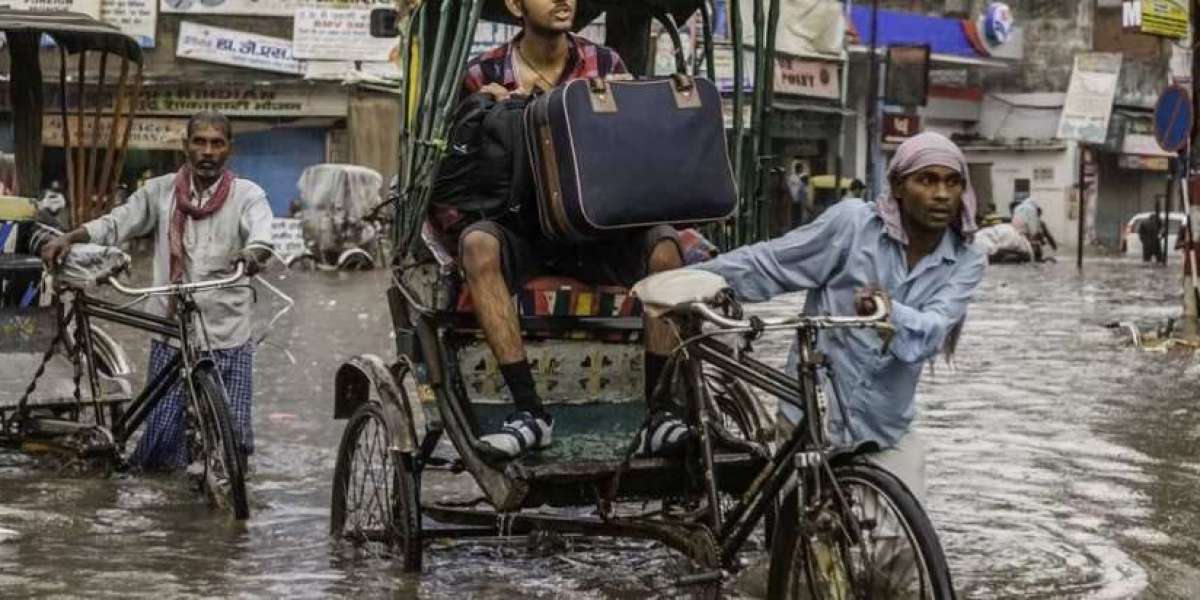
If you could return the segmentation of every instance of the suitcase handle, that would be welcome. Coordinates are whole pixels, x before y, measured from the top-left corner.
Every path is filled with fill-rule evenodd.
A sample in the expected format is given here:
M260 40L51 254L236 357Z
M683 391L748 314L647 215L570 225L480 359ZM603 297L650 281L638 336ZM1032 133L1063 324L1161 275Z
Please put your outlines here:
M676 104L679 109L701 108L701 101L695 85L694 79L689 75L682 73L674 73L671 77L671 84Z
M588 79L588 88L593 112L598 113L617 113L617 106L609 83L606 79L598 77L594 77Z

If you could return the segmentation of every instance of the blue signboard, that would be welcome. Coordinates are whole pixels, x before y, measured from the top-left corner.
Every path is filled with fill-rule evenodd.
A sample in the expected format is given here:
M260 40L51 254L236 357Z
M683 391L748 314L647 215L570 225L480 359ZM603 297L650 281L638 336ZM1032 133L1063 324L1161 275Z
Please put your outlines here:
M1183 86L1172 85L1162 92L1156 104L1154 115L1154 131L1156 139L1161 147L1168 152L1175 152L1180 150L1185 146L1191 135L1193 112L1190 95Z

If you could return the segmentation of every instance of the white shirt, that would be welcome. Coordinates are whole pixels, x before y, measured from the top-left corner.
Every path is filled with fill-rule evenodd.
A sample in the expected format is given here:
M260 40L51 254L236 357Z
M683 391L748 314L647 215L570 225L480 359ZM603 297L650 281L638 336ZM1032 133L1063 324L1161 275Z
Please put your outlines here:
M221 209L205 219L187 219L183 239L186 281L201 281L229 277L234 271L233 261L241 249L252 243L270 246L273 215L263 188L248 180L236 178L229 196ZM169 229L174 207L174 189L175 173L151 179L111 212L84 225L93 244L117 245L131 238L153 234L155 241L153 261L153 285L169 284L170 260ZM207 327L213 349L230 349L245 344L251 335L252 290L243 287L201 292L195 296ZM167 297L158 296L147 299L145 309L157 315L167 315ZM198 192L193 188L193 202L203 207L212 197L213 188Z

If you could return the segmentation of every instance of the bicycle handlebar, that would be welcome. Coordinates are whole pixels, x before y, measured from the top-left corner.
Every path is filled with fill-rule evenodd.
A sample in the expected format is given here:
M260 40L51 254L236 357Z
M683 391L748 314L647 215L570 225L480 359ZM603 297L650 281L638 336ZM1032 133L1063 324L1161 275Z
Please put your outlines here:
M236 263L235 273L228 277L221 279L138 288L125 286L115 277L109 276L106 281L115 289L123 294L130 296L142 296L172 294L183 292L193 292L220 288L232 285L245 276L245 264L240 261Z
M878 294L873 297L877 309L873 314L866 316L800 316L772 319L741 320L729 318L719 313L706 302L691 302L687 310L724 329L753 331L762 330L776 330L795 329L799 327L811 327L819 329L840 328L871 328L888 331L895 329L888 321L889 313L888 306L884 298Z

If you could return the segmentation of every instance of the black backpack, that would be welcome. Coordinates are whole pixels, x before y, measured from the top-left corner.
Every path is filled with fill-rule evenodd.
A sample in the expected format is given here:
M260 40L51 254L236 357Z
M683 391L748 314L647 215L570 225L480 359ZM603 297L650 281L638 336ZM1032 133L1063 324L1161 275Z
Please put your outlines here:
M479 220L489 220L522 223L530 212L536 213L535 194L531 169L524 138L523 112L531 98L517 95L498 101L486 94L473 94L462 100L453 113L446 151L438 166L431 197L431 208L440 227L447 233L458 234L468 225Z

